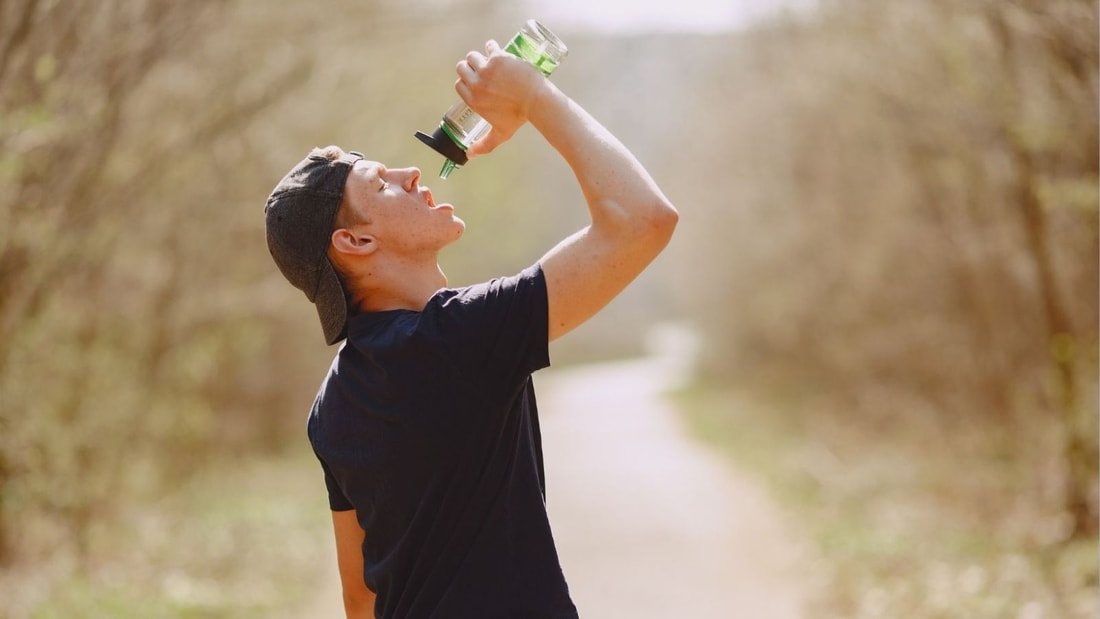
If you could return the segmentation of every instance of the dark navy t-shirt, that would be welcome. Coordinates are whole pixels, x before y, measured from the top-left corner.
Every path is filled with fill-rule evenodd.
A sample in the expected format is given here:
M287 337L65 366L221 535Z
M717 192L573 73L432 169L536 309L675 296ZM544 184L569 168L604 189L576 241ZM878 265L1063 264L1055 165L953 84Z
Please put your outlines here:
M437 291L422 312L399 310L358 315L349 322L348 335L322 385L308 420L308 436L324 470L332 511L355 509L366 535L363 547L365 583L377 594L377 618L573 618L577 616L557 556L546 511L541 439L531 373L549 365L546 285L541 268L537 264L514 276L462 289Z

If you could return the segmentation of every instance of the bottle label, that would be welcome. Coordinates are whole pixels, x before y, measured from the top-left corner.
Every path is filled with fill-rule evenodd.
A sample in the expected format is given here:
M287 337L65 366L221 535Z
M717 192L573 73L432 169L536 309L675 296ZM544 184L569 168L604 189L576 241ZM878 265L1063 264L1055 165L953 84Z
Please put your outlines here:
M470 119L474 114L473 110L467 106L463 109L452 119L455 123L461 127L465 125L466 121Z

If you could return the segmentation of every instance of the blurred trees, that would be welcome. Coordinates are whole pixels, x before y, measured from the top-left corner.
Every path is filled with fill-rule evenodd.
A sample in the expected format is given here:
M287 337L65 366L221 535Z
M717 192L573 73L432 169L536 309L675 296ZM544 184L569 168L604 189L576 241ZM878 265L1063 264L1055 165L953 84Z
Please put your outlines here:
M1095 534L1097 477L1096 373L1097 369L1097 6L1084 0L884 2L833 0L812 18L779 21L746 37L709 89L714 99L730 102L729 124L705 154L732 200L697 236L696 265L709 269L713 285L692 292L706 329L715 335L708 365L718 376L743 376L751 370L846 399L857 416L887 421L895 415L938 415L943 422L1015 425L1021 440L1054 448L1059 474L1039 494L1058 494L1074 533ZM1030 433L1034 427L1053 428L1052 444Z
M270 310L271 295L253 284L265 254L234 261L234 254L259 242L240 243L245 222L259 218L261 197L249 187L251 147L237 133L303 77L309 57L280 56L267 47L246 54L225 44L223 26L233 6L219 0L182 3L163 0L43 2L27 0L0 3L0 300L0 560L70 551L88 559L104 526L117 526L130 499L145 497L198 467L207 456L250 441L271 444L287 425L271 418L288 388L270 375L271 353L293 342L269 340L274 322L257 320Z

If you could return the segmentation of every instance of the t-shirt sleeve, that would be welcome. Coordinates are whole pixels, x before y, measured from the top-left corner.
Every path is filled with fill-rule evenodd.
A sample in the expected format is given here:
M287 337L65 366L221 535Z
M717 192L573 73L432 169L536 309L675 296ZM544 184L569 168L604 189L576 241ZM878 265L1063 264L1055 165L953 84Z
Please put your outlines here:
M347 511L355 508L346 497L328 466L323 461L319 459L324 473L325 482L328 494L329 504L331 511Z
M511 384L524 379L533 372L550 365L548 346L548 300L544 275L540 265L536 264L513 276L494 279L479 285L457 290L441 301L438 314L438 329L450 353L463 373L478 373L490 380L499 379Z

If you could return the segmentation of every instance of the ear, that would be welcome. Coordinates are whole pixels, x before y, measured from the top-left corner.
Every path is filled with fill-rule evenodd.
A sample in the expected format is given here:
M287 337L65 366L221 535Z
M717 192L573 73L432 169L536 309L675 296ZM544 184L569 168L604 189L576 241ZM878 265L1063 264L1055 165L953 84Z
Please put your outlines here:
M377 249L378 245L376 239L372 235L366 234L357 234L351 230L342 228L336 230L332 233L331 240L332 245L335 250L340 253L362 256L366 256L371 254Z

